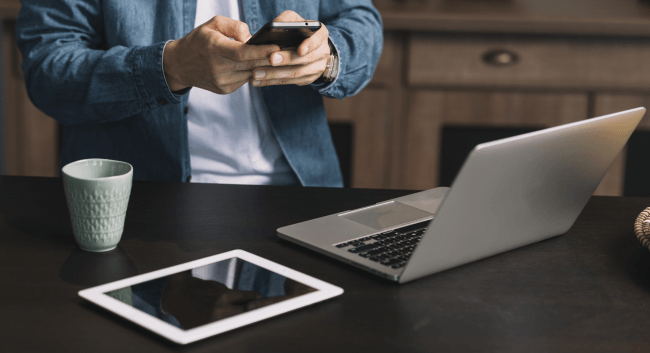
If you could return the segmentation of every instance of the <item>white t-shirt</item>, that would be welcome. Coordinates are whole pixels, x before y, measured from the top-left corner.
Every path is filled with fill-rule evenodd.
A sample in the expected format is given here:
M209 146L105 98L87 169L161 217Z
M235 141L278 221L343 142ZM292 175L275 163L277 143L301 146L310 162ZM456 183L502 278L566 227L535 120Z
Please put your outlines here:
M194 87L189 94L188 109L188 125L190 160L192 177L190 182L240 184L264 184L285 185L299 183L285 157L270 124L267 111L259 88L253 87L247 82L235 92L225 95L220 95ZM220 15L240 21L241 19L238 0L198 0L195 27L206 22L216 15Z

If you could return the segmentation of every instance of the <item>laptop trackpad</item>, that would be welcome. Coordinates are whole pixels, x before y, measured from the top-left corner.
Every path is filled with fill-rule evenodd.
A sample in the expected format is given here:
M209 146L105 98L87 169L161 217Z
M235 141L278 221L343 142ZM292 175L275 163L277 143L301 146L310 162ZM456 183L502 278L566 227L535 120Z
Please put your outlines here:
M392 201L391 202L365 208L341 214L339 216L374 229L379 230L418 220L424 218L433 216L432 214L413 207Z

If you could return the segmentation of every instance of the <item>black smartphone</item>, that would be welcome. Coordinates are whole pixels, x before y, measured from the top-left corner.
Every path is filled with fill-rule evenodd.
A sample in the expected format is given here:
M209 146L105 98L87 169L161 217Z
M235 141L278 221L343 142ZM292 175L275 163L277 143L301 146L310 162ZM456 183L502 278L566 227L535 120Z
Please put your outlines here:
M301 22L271 22L266 24L249 39L246 44L256 45L269 44L277 44L281 49L298 47L303 41L321 28L321 23L316 21L305 21Z

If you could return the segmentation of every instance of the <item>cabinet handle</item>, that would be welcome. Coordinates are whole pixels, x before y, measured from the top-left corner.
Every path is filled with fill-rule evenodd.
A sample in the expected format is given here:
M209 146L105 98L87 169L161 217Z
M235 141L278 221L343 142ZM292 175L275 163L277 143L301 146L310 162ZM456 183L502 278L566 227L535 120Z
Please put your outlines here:
M511 66L515 64L519 61L519 57L516 53L506 50L491 50L483 54L482 58L485 63L489 65L496 66Z

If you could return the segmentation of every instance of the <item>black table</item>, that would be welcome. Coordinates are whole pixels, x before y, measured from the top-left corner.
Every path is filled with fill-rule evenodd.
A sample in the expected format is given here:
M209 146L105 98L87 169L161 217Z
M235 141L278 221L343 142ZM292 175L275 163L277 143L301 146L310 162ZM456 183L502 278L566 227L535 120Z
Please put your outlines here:
M0 184L0 352L146 352L157 351L226 352L237 351L258 352L281 351L310 352L354 351L358 352L457 351L544 351L551 352L650 351L650 253L637 243L632 230L636 215L650 204L650 198L593 197L571 230L567 234L403 285L397 285L275 237L278 227L408 194L410 191L252 186L143 182L134 182L123 238L116 250L103 255L88 254L75 246L60 178L0 177ZM346 289L340 297L186 346L179 346L79 298L76 293L84 288L231 250L243 249Z

